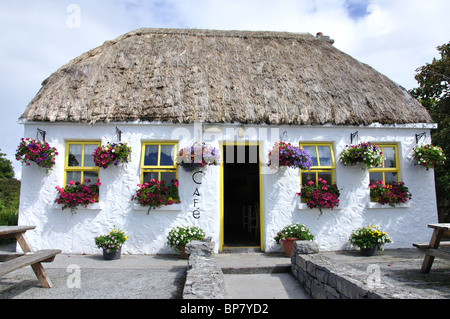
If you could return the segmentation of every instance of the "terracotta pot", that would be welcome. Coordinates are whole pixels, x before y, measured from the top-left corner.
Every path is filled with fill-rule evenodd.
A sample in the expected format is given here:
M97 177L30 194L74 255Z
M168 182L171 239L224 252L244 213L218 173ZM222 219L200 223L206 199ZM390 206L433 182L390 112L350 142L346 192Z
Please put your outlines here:
M181 255L183 259L188 259L188 254L186 254L185 250L185 246L181 246L180 248L181 252Z
M285 238L287 239L283 240L283 247L285 255L285 256L290 258L293 250L294 248L294 241L296 241L299 239L297 238Z

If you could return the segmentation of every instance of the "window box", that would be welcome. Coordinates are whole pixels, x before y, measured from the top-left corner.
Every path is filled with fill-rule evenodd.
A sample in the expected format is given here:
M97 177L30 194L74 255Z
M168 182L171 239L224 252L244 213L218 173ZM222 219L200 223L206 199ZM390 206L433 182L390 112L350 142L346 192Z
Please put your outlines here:
M103 204L99 202L95 202L90 204L85 207L83 206L77 207L76 212L85 210L92 211L99 211L103 209ZM61 204L53 203L51 207L52 209L61 210L62 210L63 205ZM64 210L70 211L70 209L68 208Z

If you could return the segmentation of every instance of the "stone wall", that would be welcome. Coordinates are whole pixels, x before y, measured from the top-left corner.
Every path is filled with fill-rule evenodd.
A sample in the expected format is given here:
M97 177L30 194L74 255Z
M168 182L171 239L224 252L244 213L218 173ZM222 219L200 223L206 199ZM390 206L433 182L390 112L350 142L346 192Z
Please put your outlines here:
M361 281L356 280L347 274L348 269L344 265L341 267L329 266L330 260L321 257L317 249L305 249L303 241L297 241L294 245L294 250L291 258L292 264L292 273L302 287L304 287L305 292L310 295L312 299L373 299L386 298L376 292L368 289Z
M183 293L183 299L224 299L226 296L223 274L221 269L213 255L214 247L214 242L192 241L186 245L186 253L189 254L187 275Z

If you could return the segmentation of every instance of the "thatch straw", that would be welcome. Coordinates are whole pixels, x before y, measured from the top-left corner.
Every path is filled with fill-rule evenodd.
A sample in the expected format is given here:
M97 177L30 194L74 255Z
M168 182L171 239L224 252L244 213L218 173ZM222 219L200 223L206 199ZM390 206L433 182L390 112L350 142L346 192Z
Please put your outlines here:
M28 106L21 118L31 121L94 122L129 121L163 121L175 123L190 123L196 120L207 122L221 123L320 124L353 125L378 123L429 123L431 119L427 111L402 88L369 66L361 63L324 41L307 34L264 32L159 29L140 29L121 36L81 55L60 68L42 83L42 88Z

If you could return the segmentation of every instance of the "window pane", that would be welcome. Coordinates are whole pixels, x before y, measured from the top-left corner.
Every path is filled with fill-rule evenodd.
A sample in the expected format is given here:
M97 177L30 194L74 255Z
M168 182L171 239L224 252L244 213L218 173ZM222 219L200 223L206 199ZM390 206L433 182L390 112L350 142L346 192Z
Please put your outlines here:
M69 144L68 164L68 166L81 166L82 149L82 145L76 144Z
M383 154L385 159L384 162L384 167L387 168L394 168L396 167L395 152L395 148L393 147L383 147Z
M318 146L318 152L319 156L320 166L332 166L331 151L329 146Z
M383 173L379 172L375 172L377 173L370 173L370 182L373 183L374 183L380 180L382 181L383 179Z
M172 145L161 145L161 152L160 161L160 165L165 166L173 166L174 164L174 155L173 157L174 146Z
M153 179L158 180L159 176L158 178L158 172L144 172L143 177L143 183L149 183L151 179Z
M84 153L84 166L87 167L94 167L95 165L92 154L98 146L97 144L85 144Z
M320 179L325 180L327 181L327 185L331 185L333 184L332 181L332 173L330 172L319 172L318 174L318 178L322 178Z
M161 180L165 181L169 184L172 179L176 179L176 173L174 172L161 172Z
M303 146L303 149L308 152L311 156L313 164L312 166L318 166L318 164L316 150L315 146Z
M83 183L87 185L95 184L97 179L98 179L98 172L95 172L85 171L83 175ZM87 182L84 180L88 179L89 181Z
M302 185L306 185L308 182L313 181L315 184L316 182L316 174L312 172L302 172Z
M67 172L66 173L66 184L69 184L70 181L79 182L81 182L81 172L79 171L69 171Z
M144 162L144 166L149 166L154 165L154 166L158 165L158 150L159 146L157 145L146 145L145 147Z
M385 175L385 184L389 184L393 182L398 182L398 174L394 172L386 172Z

